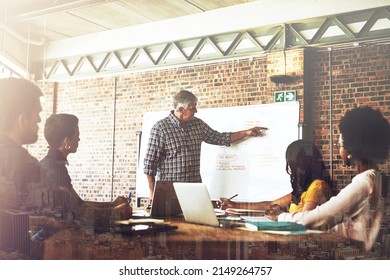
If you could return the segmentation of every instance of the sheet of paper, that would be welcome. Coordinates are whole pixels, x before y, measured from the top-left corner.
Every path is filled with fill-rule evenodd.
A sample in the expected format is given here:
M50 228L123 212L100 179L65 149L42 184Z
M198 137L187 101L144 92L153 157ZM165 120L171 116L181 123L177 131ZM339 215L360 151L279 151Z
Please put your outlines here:
M128 225L145 224L163 224L165 221L162 219L144 218L139 218L141 219L136 219L122 220L116 221L117 224Z

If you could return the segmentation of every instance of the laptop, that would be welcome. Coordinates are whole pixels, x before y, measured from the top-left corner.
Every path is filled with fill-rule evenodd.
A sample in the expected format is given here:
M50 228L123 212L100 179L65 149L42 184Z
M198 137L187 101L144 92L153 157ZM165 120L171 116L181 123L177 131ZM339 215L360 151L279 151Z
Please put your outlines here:
M211 226L220 227L226 226L226 220L217 218L208 190L205 184L201 183L182 183L174 182L173 185L183 213L184 218L186 222ZM231 224L235 221L228 221L229 224Z
M154 190L152 203L150 213L150 218L167 218L176 216L181 214L182 212L180 205L173 186L173 182L169 181L156 181Z

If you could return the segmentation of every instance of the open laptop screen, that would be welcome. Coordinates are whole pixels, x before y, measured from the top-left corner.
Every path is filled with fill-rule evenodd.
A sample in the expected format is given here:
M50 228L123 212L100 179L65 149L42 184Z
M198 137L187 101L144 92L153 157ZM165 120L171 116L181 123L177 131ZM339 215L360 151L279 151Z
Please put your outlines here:
M219 226L219 222L216 216L208 190L205 184L199 183L178 183L174 182L173 185L186 222L206 225L215 226Z

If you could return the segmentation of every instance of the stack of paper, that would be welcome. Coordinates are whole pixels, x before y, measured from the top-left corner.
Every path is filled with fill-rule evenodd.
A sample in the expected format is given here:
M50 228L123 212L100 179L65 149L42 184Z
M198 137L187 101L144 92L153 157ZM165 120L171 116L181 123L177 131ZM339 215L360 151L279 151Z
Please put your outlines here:
M123 225L127 225L148 224L163 224L165 221L162 219L144 218L139 218L141 219L136 219L120 220L116 221L116 224Z
M225 210L227 214L233 215L246 216L264 216L264 210L256 210L246 209L232 208L228 208Z

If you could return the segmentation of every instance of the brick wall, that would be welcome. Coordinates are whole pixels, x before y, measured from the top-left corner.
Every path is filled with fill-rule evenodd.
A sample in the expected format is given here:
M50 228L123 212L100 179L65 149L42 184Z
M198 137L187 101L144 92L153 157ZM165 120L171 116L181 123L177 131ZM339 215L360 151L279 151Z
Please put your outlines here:
M368 105L380 110L390 122L390 45L384 45L378 46L368 45L363 47L344 49L324 49L305 52L305 97L308 101L305 107L305 112L310 111L310 120L307 120L308 127L306 137L313 138L315 142L321 149L329 169L331 157L333 161L333 176L336 187L340 189L348 183L354 173L353 169L349 170L343 167L337 150L333 150L333 156L330 155L331 143L337 143L339 135L338 123L346 110L359 106ZM330 78L329 66L330 60L332 65L332 112L330 117ZM390 162L380 167L389 175ZM330 133L334 134L330 143ZM330 129L330 119L332 123L332 129Z
M137 132L142 130L143 112L171 110L171 95L181 89L187 89L194 92L199 98L198 108L210 108L273 103L273 91L292 89L297 91L298 100L302 104L301 121L305 123L304 134L321 147L330 167L329 140L329 53L326 48L316 50L299 50L271 53L257 57L222 62L181 67L146 72L123 74L113 77L73 80L56 84L51 82L40 82L45 93L41 127L43 127L44 119L53 112L53 99L58 113L72 113L80 118L80 144L78 152L69 156L69 170L75 188L83 199L98 201L109 201L111 196L126 195L130 189L135 194L138 145ZM333 76L333 97L334 102L332 115L334 140L339 136L337 122L345 110L360 104L368 104L381 109L390 120L390 45L332 50ZM336 186L341 186L350 180L351 171L344 171L336 155L333 154ZM38 142L29 147L30 152L40 159L44 156L47 150L42 133ZM272 83L269 79L271 75L286 73L295 77L293 83L286 85ZM388 172L389 163L381 168Z

